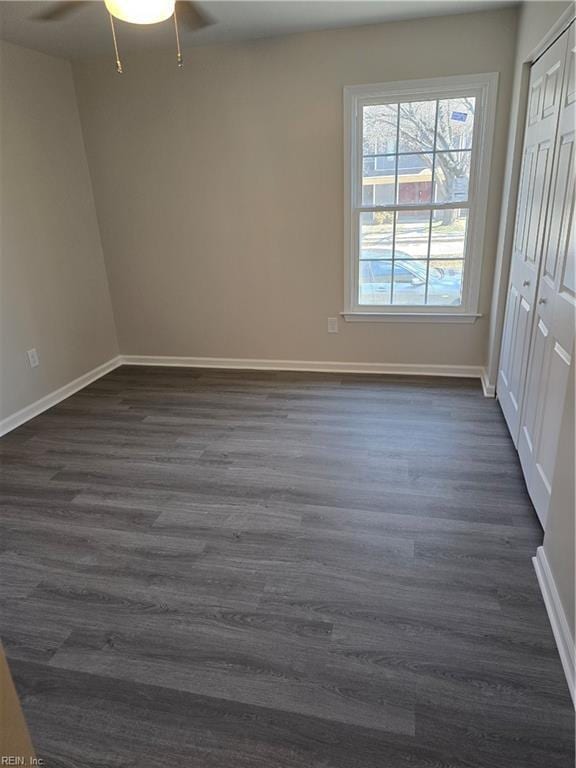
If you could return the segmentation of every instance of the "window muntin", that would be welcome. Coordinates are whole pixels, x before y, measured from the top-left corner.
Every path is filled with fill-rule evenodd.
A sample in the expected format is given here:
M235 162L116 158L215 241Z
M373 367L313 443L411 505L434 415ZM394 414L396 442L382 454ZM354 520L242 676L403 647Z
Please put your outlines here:
M450 319L473 322L478 314L483 247L498 77L497 73L365 86L348 86L344 90L346 120L345 137L346 210L345 215L346 255L344 316L349 320L392 317L412 319ZM417 263L426 270L424 279L413 271ZM390 261L389 270L379 263L370 269L367 262ZM406 275L406 263L412 267L413 280Z
M372 306L461 306L466 244L466 227L469 199L471 155L474 144L475 96L460 98L415 100L363 105L361 115L362 145L362 207L379 210L360 211L358 277L358 304Z

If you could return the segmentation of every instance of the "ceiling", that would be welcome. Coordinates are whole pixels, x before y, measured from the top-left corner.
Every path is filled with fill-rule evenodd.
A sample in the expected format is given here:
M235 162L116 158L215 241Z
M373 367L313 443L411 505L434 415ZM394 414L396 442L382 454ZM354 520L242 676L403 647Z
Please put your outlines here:
M181 29L182 47L273 37L302 31L338 28L397 20L478 11L513 5L514 1L496 0L365 0L346 1L318 0L314 2L261 0L256 2L232 1L199 2L198 5L216 22L209 27L193 32ZM0 0L0 38L53 55L76 58L105 55L111 53L111 38L109 24L103 2L96 0L86 0L84 8L62 20L43 22L35 18L45 7L55 5L47 0L30 1L26 0ZM127 50L173 46L174 27L168 22L146 27L117 22L117 33L122 49Z

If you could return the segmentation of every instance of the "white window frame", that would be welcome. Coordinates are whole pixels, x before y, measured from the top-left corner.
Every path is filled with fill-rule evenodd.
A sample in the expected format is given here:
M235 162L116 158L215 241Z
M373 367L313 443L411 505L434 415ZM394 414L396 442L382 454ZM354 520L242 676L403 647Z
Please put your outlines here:
M468 75L344 87L344 183L345 199L344 224L345 262L344 267L345 285L343 317L349 321L465 322L471 323L481 316L478 312L482 265L484 254L484 240L497 95L498 73ZM458 307L429 306L359 305L358 300L358 284L360 239L359 224L361 212L390 210L390 206L362 206L362 109L365 105L463 97L473 95L476 99L468 202L460 207L469 209L465 250L462 301ZM424 209L442 206L422 204L413 207ZM452 202L445 207L454 207Z

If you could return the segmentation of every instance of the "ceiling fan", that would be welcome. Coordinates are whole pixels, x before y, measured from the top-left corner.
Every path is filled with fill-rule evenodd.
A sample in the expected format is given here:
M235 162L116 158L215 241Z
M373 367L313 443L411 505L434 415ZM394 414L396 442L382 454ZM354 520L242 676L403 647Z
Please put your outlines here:
M104 4L109 15L116 58L116 71L122 75L123 69L118 49L114 19L129 23L145 25L160 23L172 17L174 21L177 49L177 61L180 68L183 64L183 59L180 47L179 30L178 26L179 22L185 25L189 30L194 31L213 24L214 20L195 2L191 0L104 0ZM83 0L67 0L63 2L50 3L51 7L35 16L36 20L44 22L58 22L83 10L87 3Z

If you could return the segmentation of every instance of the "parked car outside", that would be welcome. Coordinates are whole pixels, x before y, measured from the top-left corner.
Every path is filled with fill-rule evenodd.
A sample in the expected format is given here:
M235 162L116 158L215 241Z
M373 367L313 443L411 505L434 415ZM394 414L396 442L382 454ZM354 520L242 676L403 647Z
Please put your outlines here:
M363 258L360 262L359 284L360 288L360 304L389 304L393 281L393 304L413 305L424 304L426 293L426 282L428 278L427 303L437 305L457 305L461 303L461 287L462 277L461 273L448 270L444 267L431 264L428 273L426 261L411 258L409 254L397 250L392 261L392 250L378 249L371 258L368 251L363 251Z

